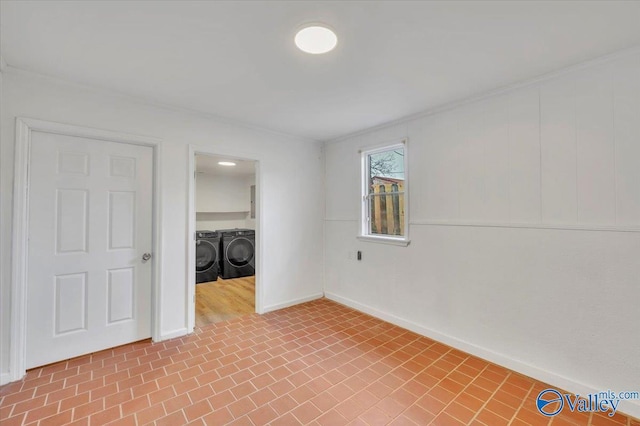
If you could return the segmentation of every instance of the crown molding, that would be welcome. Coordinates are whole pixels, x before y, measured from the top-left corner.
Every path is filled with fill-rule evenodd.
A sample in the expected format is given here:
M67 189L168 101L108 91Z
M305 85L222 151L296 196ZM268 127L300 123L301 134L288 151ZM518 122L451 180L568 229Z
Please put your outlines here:
M527 87L536 85L567 74L616 60L635 53L640 53L640 44L635 46L584 61L550 72L528 79L515 83L506 85L475 95L463 98L413 114L368 128L331 139L325 140L325 144L332 144L342 142L346 140L398 125L405 124L414 120L452 110L465 105L488 99Z
M335 144L356 137L398 125L404 124L417 119L442 113L469 104L488 99L520 89L538 84L567 74L615 60L636 53L640 53L640 44L632 47L575 64L519 82L503 86L475 95L460 99L391 121L334 138L325 140L317 140L272 129L255 125L226 117L189 108L168 104L142 97L135 96L105 88L79 83L53 76L15 67L6 63L0 55L0 72L7 72L11 71L50 80L56 82L94 91L94 92L116 96L132 101L139 102L152 106L193 115L250 130L268 133L277 136L302 140L306 142L322 142L326 144Z
M203 111L161 102L142 96L137 96L103 87L74 81L51 75L13 66L13 65L6 64L4 71L9 73L47 80L56 84L65 85L102 95L116 97L126 101L132 102L166 110L198 117L209 120L215 121L221 124L227 125L289 139L293 139L307 143L322 143L322 141L307 137L253 124Z

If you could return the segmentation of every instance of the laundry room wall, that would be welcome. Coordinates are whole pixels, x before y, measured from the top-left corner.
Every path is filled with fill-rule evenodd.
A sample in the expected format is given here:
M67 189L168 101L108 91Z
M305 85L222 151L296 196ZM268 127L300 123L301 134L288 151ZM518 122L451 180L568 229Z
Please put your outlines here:
M160 294L162 309L160 328L163 338L187 333L187 267L187 246L191 243L187 231L188 144L241 158L254 158L260 162L260 224L259 235L263 249L261 277L263 307L267 310L322 296L323 268L323 199L317 195L323 192L323 161L322 144L313 141L229 123L209 116L161 106L105 91L52 79L7 67L2 72L2 102L0 140L0 228L2 260L0 291L2 322L0 332L0 380L7 380L10 327L9 319L10 305L13 170L16 117L27 117L74 125L153 137L161 139L160 167L162 247L161 259L162 269Z
M234 176L212 175L204 173L196 173L196 230L212 230L239 228L255 229L255 220L251 220L250 215L251 208L250 187L249 182L255 182L255 176Z
M640 111L640 50L566 71L530 84L452 108L326 144L325 289L326 296L567 390L582 394L607 390L638 390L640 371ZM359 149L408 138L410 209L410 245L406 247L358 241L361 194ZM640 417L640 402L623 401L620 410ZM360 262L353 253L363 251Z

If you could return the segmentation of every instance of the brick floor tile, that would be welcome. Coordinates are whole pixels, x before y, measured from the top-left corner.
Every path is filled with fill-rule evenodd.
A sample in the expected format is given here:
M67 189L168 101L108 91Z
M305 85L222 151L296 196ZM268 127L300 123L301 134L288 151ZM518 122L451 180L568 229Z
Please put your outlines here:
M545 418L536 411L535 398L539 392L551 386L325 299L321 299L261 315L254 314L198 328L191 335L156 343L146 340L30 370L22 381L0 386L0 420L2 426L67 424L77 426L104 424L123 426L153 423L157 426L187 424L200 426L229 424L237 426L267 424L275 426L306 424L315 426L348 424L355 426L390 424L396 426L433 425L516 426L640 426L640 422L619 413L613 418L602 415L564 411L552 419Z

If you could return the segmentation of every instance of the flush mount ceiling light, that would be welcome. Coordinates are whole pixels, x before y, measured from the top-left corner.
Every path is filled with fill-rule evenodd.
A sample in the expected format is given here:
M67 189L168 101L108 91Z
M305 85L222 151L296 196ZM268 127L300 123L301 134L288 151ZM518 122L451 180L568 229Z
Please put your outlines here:
M304 52L312 54L321 54L326 53L334 49L337 44L337 35L329 28L320 24L313 24L300 29L297 33L294 40L297 47Z
M221 161L217 163L222 166L236 166L236 163L228 161Z

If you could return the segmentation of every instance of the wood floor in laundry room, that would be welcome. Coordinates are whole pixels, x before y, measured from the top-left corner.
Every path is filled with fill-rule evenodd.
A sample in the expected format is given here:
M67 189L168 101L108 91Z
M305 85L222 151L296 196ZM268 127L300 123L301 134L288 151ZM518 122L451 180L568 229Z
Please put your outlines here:
M196 311L195 318L197 328L210 324L235 318L255 312L255 276L245 277L225 280L219 277L218 280L205 283L196 284Z

